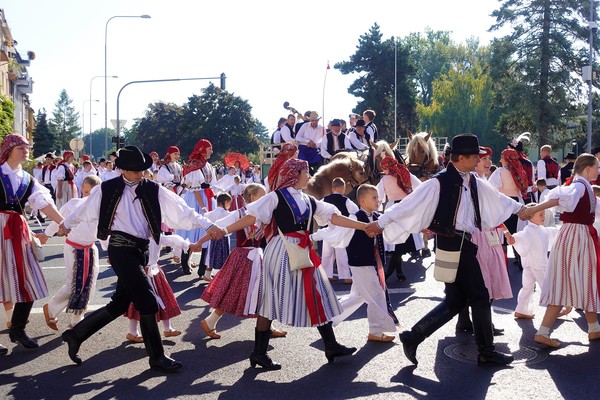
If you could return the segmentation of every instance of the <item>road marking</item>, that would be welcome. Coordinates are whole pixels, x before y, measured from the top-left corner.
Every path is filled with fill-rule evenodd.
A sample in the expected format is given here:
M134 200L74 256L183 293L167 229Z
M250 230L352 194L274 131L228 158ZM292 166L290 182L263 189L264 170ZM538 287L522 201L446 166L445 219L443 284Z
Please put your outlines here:
M395 288L391 289L387 289L389 294L408 293L415 293L417 289L409 288ZM350 294L350 291L337 291L336 289L336 294L339 295L345 295Z
M64 266L53 266L51 267L42 267L42 270L51 270L63 269L67 268ZM101 264L100 263L99 268L107 268L111 266L108 264Z

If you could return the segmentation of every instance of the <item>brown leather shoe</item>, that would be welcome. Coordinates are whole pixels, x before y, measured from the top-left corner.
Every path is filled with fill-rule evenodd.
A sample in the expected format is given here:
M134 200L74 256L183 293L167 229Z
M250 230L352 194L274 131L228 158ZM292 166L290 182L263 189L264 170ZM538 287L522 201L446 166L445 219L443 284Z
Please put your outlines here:
M181 335L182 332L177 330L171 329L173 330L167 331L163 331L165 337L173 337Z
M217 334L215 329L210 329L205 319L201 321L201 326L202 330L206 333L206 335L213 339L220 339L221 337L221 335Z
M352 279L344 279L343 282L345 284L352 284Z
M534 315L524 314L519 312L515 312L514 315L515 318L518 319L532 319L536 316Z
M556 348L560 347L561 343L548 337L541 335L537 335L537 333L534 337L534 341L539 344L541 344L551 348Z
M286 336L288 332L275 329L271 329L271 332L270 337L273 338L277 338L284 337Z
M600 331L596 331L598 332L592 332L588 333L588 337L590 341L600 340Z
M43 305L43 311L45 319L47 326L56 331L58 331L57 321L56 318L51 318L49 312L48 304Z
M387 335L383 333L379 334L373 334L369 333L368 337L368 341L375 342L383 342L388 343L393 341L395 337Z
M139 336L132 335L131 333L127 333L126 338L129 342L136 343L142 343L144 342L143 337L138 335Z

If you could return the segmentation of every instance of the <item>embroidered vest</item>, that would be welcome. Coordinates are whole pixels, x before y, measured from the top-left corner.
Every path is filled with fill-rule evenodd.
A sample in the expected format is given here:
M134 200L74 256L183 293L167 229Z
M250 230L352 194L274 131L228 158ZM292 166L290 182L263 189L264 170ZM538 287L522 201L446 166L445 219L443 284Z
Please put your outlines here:
M455 231L456 219L461 197L464 192L463 187L463 179L458 172L452 163L449 163L447 168L434 176L439 181L440 185L439 202L432 221L428 229L441 236L452 237L455 235ZM477 190L476 178L472 175L469 182L471 197L474 205L475 213L475 224L477 228L481 228L481 218Z
M112 224L117 207L120 201L125 187L125 183L122 176L106 181L101 184L102 196L98 226L97 237L102 240L106 240L110 234ZM142 179L135 189L136 199L140 201L143 213L148 223L151 234L156 243L159 243L161 231L161 209L158 197L159 185L152 181L146 179Z
M60 165L64 167L65 171L65 176L64 181L71 181L74 179L74 175L70 168L64 163L60 164Z
M560 216L560 220L566 223L573 223L587 225L593 225L595 218L595 196L591 193L585 184L581 182L576 181L571 184L576 184L578 183L584 185L586 189L586 193L582 197L577 204L573 212L563 212ZM594 204L590 203L594 200Z
M346 250L348 257L348 262L350 266L373 266L377 265L374 250L374 245L373 238L369 237L364 231L356 230ZM376 235L376 245L382 261L385 260L383 239L382 235ZM368 223L370 222L367 214L362 210L360 210L355 214L358 221ZM374 221L378 220L379 214L377 213L373 213L373 219Z
M24 209L32 190L35 179L25 172L20 184L16 191L12 187L9 177L0 172L0 178L2 182L2 195L0 195L0 211L14 211L24 215Z
M308 209L307 207L306 218L301 219L300 221L296 221L295 217L290 205L283 195L281 190L276 190L278 198L278 204L273 213L273 217L282 233L289 233L299 231L304 231L308 230L312 231L313 225L313 220L308 221ZM309 196L309 202L313 215L316 208L316 200L311 196ZM276 231L274 235L278 235Z
M559 170L559 164L553 159L549 156L543 158L544 164L545 162L546 172L546 178L553 178L557 179L558 178Z
M324 201L337 207L337 208L341 213L342 215L347 217L349 216L349 212L346 205L347 199L347 197L341 194L337 193L333 193L329 195L328 195L323 198L323 202Z
M334 140L337 139L338 143L338 149L337 151L341 151L345 149L345 140L346 136L342 133L341 133L335 138L332 132L328 132L326 136L327 144L327 151L330 155L334 155L336 151L334 150Z
M47 171L48 173L48 180L50 180L52 172L55 168L54 164L50 166L44 166L42 170L42 181L45 182L46 182L46 177L45 179L46 173Z

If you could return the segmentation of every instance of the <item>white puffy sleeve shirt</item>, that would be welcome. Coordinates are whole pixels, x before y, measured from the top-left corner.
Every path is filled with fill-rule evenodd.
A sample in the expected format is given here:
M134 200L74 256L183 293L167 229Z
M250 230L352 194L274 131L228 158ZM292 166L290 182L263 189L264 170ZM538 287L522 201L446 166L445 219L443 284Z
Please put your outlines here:
M42 209L49 205L54 204L50 191L36 180L35 180L28 200L30 207L34 210ZM2 163L1 168L3 174L9 177L13 190L15 190L19 187L24 175L28 173L22 169L20 164L14 171L8 163Z

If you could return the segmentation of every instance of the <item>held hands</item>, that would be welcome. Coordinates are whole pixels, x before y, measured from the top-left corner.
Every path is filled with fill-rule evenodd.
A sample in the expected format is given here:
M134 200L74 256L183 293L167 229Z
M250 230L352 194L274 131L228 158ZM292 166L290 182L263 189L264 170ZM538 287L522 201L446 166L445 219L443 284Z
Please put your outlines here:
M59 225L58 236L67 236L70 232L71 230L66 228L64 225L64 222L63 222Z
M535 213L534 208L532 207L526 207L528 208L524 208L517 214L518 216L521 220L529 220Z
M46 244L48 240L48 236L43 233L36 233L35 236L39 239L41 244Z
M508 244L510 245L514 245L516 241L514 237L507 231L506 232L505 230L504 235L506 239Z
M200 240L195 243L190 244L189 246L189 250L193 252L200 252L202 249L202 244L201 240Z
M382 233L383 232L382 228L381 230L375 221L366 225L364 230L368 235L369 237L373 237L378 235Z
M222 238L225 234L224 230L216 226L212 226L207 232L210 237L214 240L218 240Z

